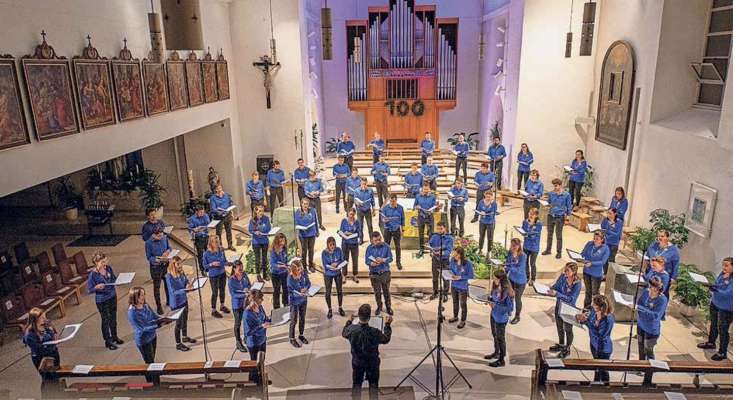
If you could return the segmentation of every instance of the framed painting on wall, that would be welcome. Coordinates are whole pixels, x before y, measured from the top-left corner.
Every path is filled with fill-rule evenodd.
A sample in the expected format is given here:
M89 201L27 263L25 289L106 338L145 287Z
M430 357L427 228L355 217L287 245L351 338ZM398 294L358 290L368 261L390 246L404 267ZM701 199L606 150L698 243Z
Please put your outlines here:
M145 99L146 115L151 116L168 112L169 110L169 99L167 87L167 77L165 64L151 61L144 59L142 63L143 79L145 91Z
M229 84L228 69L228 65L221 51L216 63L217 86L218 96L219 100L225 100L230 98Z
M715 208L717 199L717 190L697 182L691 183L688 206L686 216L685 227L694 233L702 237L707 238L710 236Z
M204 90L203 88L201 62L197 58L196 53L190 51L186 63L185 61L187 87L189 95L189 106L196 106L204 103Z
M52 46L48 45L45 38L46 33L42 32L43 42L37 46L33 55L24 56L21 61L25 85L31 110L31 119L34 129L39 140L45 140L72 134L79 132L79 127L76 114L69 62L65 57L57 57Z
M186 75L184 62L179 57L178 52L174 51L166 63L167 81L169 96L170 111L171 111L188 107L188 97Z
M81 55L73 58L74 73L81 120L83 129L93 129L115 123L112 83L109 62L106 58L100 56L96 49L91 45L91 38L87 35L88 43Z
M112 74L115 91L116 107L118 118L121 122L137 119L145 117L143 90L140 63L138 59L134 59L126 44L127 40L124 40L125 44L117 58L113 58L111 65L112 67Z
M15 59L9 55L0 55L0 150L25 144L30 143L30 139L26 122L18 81Z
M209 51L205 56L201 63L202 71L204 95L204 101L207 103L216 102L218 99L216 72L216 64Z

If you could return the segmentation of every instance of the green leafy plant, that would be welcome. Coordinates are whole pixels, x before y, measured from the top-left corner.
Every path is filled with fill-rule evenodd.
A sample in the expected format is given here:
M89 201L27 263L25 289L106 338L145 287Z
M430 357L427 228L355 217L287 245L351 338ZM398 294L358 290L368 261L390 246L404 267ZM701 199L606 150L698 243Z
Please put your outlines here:
M646 228L642 228L638 227L637 230L630 234L631 240L631 246L635 251L643 253L647 250L647 248L653 241L656 237L656 233L654 230Z
M472 235L458 239L456 243L456 247L463 247L465 250L465 256L469 261L473 263L475 270L475 279L487 279L491 277L496 267L490 263L483 253L482 249L479 248L479 243L474 239ZM507 252L501 243L495 242L491 245L490 256L491 258L498 259L504 262L507 256Z
M479 145L479 140L475 137L480 134L477 132L475 132L465 136L465 140L468 144L470 150L474 150L478 149ZM455 146L459 141L460 132L457 132L447 139L447 141L451 146Z
M141 207L144 209L157 209L163 206L162 193L166 192L166 190L163 186L159 184L160 175L149 169L145 169L141 175L139 181Z
M670 234L670 241L680 248L684 246L688 242L689 236L689 231L685 226L685 214L672 215L667 209L654 209L649 215L649 221L652 225L654 231L663 230L667 230Z
M337 152L337 148L338 138L334 137L329 139L325 142L325 149L327 154L334 154Z
M582 187L581 193L584 195L591 193L593 189L596 177L596 171L592 166L588 164L587 167L587 171L585 175L585 180ZM559 173L562 177L562 180L568 181L569 175L571 173L562 167L559 167Z
M78 208L82 202L82 196L68 176L63 176L65 177L58 178L54 187L53 192L54 197L57 207L63 210Z
M688 273L693 272L706 276L711 283L716 279L711 272L701 272L695 265L689 264L680 264L679 275L677 278L674 293L674 298L684 305L700 309L707 309L710 301L710 295L709 290L705 286L694 281Z

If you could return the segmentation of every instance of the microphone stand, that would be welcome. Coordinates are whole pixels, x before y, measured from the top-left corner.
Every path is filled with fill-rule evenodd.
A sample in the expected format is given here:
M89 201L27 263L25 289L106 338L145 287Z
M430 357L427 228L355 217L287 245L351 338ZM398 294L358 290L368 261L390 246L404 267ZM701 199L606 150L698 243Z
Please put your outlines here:
M646 252L649 247L652 244L647 242L646 249L643 253L639 267L637 282L636 283L636 287L633 299L633 304L631 308L630 324L628 338L627 343L626 360L630 360L632 343L633 330L633 326L638 324L634 323L637 307L637 303L639 292L641 285L641 279L643 272L643 267L645 263L645 258ZM627 370L623 376L623 383L627 383Z
M198 285L197 290L200 309L200 319L202 331L202 336L204 352L204 358L205 362L209 362L209 350L208 345L206 325L204 317L203 306L203 300L201 292L201 285ZM199 261L199 257L195 255L195 268L201 273L202 269L200 269ZM208 379L208 375L209 374L205 373L205 379Z

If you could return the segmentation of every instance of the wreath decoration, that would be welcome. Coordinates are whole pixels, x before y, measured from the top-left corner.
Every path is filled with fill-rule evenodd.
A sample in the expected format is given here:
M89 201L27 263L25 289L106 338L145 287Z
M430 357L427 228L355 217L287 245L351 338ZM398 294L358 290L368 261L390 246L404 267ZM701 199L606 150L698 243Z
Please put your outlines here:
M408 103L404 100L403 100L397 103L397 105L396 110L399 115L399 116L403 117L407 115L410 109L410 107Z
M422 100L418 99L420 100L417 100L412 104L411 109L412 113L416 116L419 117L423 115L425 111L425 106Z

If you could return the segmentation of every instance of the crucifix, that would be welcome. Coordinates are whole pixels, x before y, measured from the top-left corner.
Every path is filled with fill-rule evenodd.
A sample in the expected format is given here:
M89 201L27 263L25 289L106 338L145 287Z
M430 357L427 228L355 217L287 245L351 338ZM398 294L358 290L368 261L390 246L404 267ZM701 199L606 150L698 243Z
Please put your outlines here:
M272 82L272 74L276 72L280 67L280 62L275 62L269 55L265 55L260 57L260 61L256 62L253 62L253 65L263 72L264 78L264 87L266 91L266 105L269 110L271 107L271 97L270 97Z

